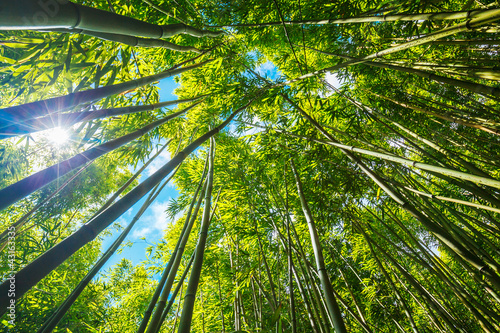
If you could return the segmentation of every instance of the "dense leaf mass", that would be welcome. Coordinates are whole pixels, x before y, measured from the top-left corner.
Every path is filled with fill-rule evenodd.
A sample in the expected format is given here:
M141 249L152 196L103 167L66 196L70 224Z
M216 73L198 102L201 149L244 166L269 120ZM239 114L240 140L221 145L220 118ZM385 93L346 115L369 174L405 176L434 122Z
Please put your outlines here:
M0 310L2 330L13 332L315 332L500 332L500 136L499 3L492 0L290 1L234 0L18 0L0 2L0 253L1 261ZM137 265L127 258L110 267L105 265L112 256L138 241L130 233L166 187L174 185L179 194L162 213L170 220L159 240L147 248L147 259ZM159 82L175 74L177 102L160 104ZM157 163L168 152L169 159L163 167ZM143 172L153 162L156 172ZM125 214L133 206L135 215Z

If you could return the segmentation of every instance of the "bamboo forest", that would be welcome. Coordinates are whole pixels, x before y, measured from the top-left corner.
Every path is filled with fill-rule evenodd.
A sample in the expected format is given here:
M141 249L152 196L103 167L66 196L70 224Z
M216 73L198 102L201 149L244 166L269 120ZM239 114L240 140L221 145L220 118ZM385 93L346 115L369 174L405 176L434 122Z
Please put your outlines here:
M500 2L493 0L0 0L0 332L129 333L254 333L500 332Z

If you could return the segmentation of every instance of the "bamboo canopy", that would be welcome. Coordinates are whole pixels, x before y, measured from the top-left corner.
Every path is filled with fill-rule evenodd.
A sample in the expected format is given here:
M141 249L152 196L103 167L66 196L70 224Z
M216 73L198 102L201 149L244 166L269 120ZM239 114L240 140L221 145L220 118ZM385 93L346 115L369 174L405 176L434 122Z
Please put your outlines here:
M0 319L3 331L22 332L224 333L305 332L413 332L500 332L500 53L500 7L490 0L299 1L105 0L21 0L0 2L0 259Z

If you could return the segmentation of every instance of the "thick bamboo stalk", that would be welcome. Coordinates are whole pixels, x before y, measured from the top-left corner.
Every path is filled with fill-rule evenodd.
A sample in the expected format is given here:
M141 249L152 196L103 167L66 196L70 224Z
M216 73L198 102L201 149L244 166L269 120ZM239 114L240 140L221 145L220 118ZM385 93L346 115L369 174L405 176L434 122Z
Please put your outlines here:
M80 166L120 147L142 136L172 119L182 115L190 109L198 105L200 101L188 107L149 124L133 132L90 149L71 158L40 171L17 182L1 190L0 191L0 210L9 206L71 171Z
M51 333L55 327L73 304L86 287L116 251L128 235L137 222L142 216L146 210L155 200L164 188L171 180L179 168L177 168L175 172L165 181L163 185L159 186L159 184L155 187L132 220L119 236L106 251L87 274L73 290L69 296L65 300L58 308L54 314L50 317L48 319L38 333Z
M14 2L5 2L0 13L0 30L40 30L63 29L82 29L97 32L154 38L165 38L180 34L188 34L197 37L216 37L224 33L200 30L181 23L166 25L158 25L152 24L128 17L74 3L66 0L48 2L32 0L18 0Z
M341 267L339 267L339 271L341 276L344 281L354 304L358 313L359 317L362 321L366 323L366 319L364 315L360 305L355 296L353 290L353 288L346 277Z
M194 101L201 97L189 99L169 101L147 105L132 106L110 109L102 109L94 111L88 111L69 113L58 113L54 115L50 115L43 117L30 119L20 123L0 128L0 140L14 136L23 135L36 132L41 131L55 127L69 127L77 123L93 120L141 112L150 111L168 106Z
M208 184L205 177L207 170L205 169L203 173L203 177L199 181L204 183L195 208L191 218L186 217L186 222L183 231L183 235L178 246L177 253L173 262L162 292L151 320L151 322L148 328L148 332L156 332L160 331L165 311L165 307L170 296L170 292L174 282L185 248L190 236L193 227L198 215L199 210L203 200ZM211 217L212 220L219 197L221 188L217 196L216 203L214 207L214 211ZM205 167L208 167L209 157L208 153ZM196 200L196 197L192 198ZM174 259L173 255L171 259Z
M37 210L45 204L62 190L76 178L81 173L89 166L93 163L90 162L79 170L72 176L67 180L46 198L41 202L34 207L15 222L13 223L5 230L0 234L0 242L1 246L0 251L2 251L4 246L5 245L1 243L7 242L9 230L15 229L16 233L20 229Z
M176 44L160 39L148 38L144 38L126 35L106 33L102 32L96 32L87 30L79 29L51 29L50 32L57 32L66 33L81 34L90 36L95 37L100 39L123 44L134 47L155 48L163 48L181 52L191 52L202 53L201 50L194 47L188 46L184 46Z
M201 136L180 152L161 168L148 178L132 190L120 200L68 237L56 245L19 271L15 276L17 282L16 295L16 299L20 299L24 294L78 250L94 239L107 227L130 208L171 172L190 154L203 143L228 125L236 115L250 105L253 100L237 110L232 114L220 125ZM0 299L0 316L6 312L9 300L6 296ZM10 287L10 282L6 281L0 285L0 293L6 294Z
M339 24L364 23L375 22L409 21L432 20L446 20L469 19L475 18L479 15L487 11L491 11L492 9L487 10L461 11L451 12L429 13L421 13L413 14L409 13L388 15L351 17L338 19L310 20L277 21L276 22L256 23L228 24L230 25L214 25L209 27L213 28L230 27L265 27L281 25L316 25Z
M69 94L64 96L56 97L44 100L6 108L0 110L0 128L1 128L34 118L49 115L69 108L80 104L95 101L115 94L119 94L163 79L183 73L189 70L200 67L213 60L207 60L194 65L177 68L179 64L161 73L122 83Z
M211 213L212 195L214 172L214 158L215 150L213 137L212 137L209 153L210 154L207 184L204 207L203 217L197 246L195 252L195 259L186 291L184 299L183 309L178 330L179 333L189 333L191 330L191 324L194 308L195 299L201 273L205 248L208 236L208 231L211 220Z
M316 262L317 270L320 277L322 287L330 315L334 323L336 332L341 333L347 333L347 331L338 305L334 295L332 286L324 264L324 259L321 246L314 220L306 199L305 199L300 178L293 162L293 160L290 160L291 167L296 181L296 184L303 212L308 224L311 240Z

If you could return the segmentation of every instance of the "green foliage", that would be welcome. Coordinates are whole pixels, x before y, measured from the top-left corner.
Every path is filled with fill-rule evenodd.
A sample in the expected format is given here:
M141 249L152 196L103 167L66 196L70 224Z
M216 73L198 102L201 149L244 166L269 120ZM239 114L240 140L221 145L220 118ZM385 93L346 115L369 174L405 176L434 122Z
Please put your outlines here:
M131 175L130 169L144 163L158 147L171 138L168 149L172 156L225 119L244 104L253 101L228 127L216 135L213 212L191 326L193 332L293 332L331 332L332 326L318 274L309 232L290 167L290 159L297 166L320 239L325 265L349 332L395 332L499 331L498 293L500 233L498 188L485 186L371 156L355 153L356 160L335 146L298 109L313 117L338 143L492 179L499 179L499 164L498 51L496 22L372 60L383 67L364 62L325 75L324 69L342 64L347 57L361 58L457 24L464 20L429 20L327 24L282 24L278 10L286 22L498 8L497 1L262 1L134 0L130 1L82 1L78 3L160 25L184 22L199 29L223 29L226 34L212 39L180 34L167 41L207 51L199 57L162 48L131 47L85 35L40 31L0 30L0 101L6 107L135 80L176 66L214 60L176 77L178 99L205 96L201 103L186 113L95 161L46 202L75 172L69 174L0 212L1 233L33 208L37 208L17 231L15 267L19 270L80 228ZM178 219L168 226L162 239L148 249L148 260L136 266L124 259L92 281L57 326L55 332L136 332L183 228L186 213L203 172L209 141L185 159L174 179L180 197L171 199L166 215ZM0 188L92 147L134 131L187 105L180 105L170 110L162 109L82 122L69 128L71 143L59 148L40 133L0 141ZM35 286L17 303L15 332L36 332L100 257L102 236L86 245ZM155 84L143 86L66 110L65 113L156 103L161 98ZM178 325L185 292L176 299L159 332L174 332ZM201 218L199 213L176 275L176 283L195 249ZM437 80L437 76L470 82L473 88L466 89ZM485 265L479 269L456 248L457 243ZM479 83L491 87L491 95L475 93ZM2 263L8 260L4 237L0 236ZM422 76L398 70L395 66L423 71ZM431 224L446 232L446 242L437 235ZM274 66L272 78L263 74L268 63ZM340 82L332 88L326 82L334 77ZM269 22L277 24L255 27L244 26ZM6 275L10 267L1 266L0 273ZM426 226L415 211L431 222ZM455 200L481 205L473 208ZM136 180L122 195L138 184Z

